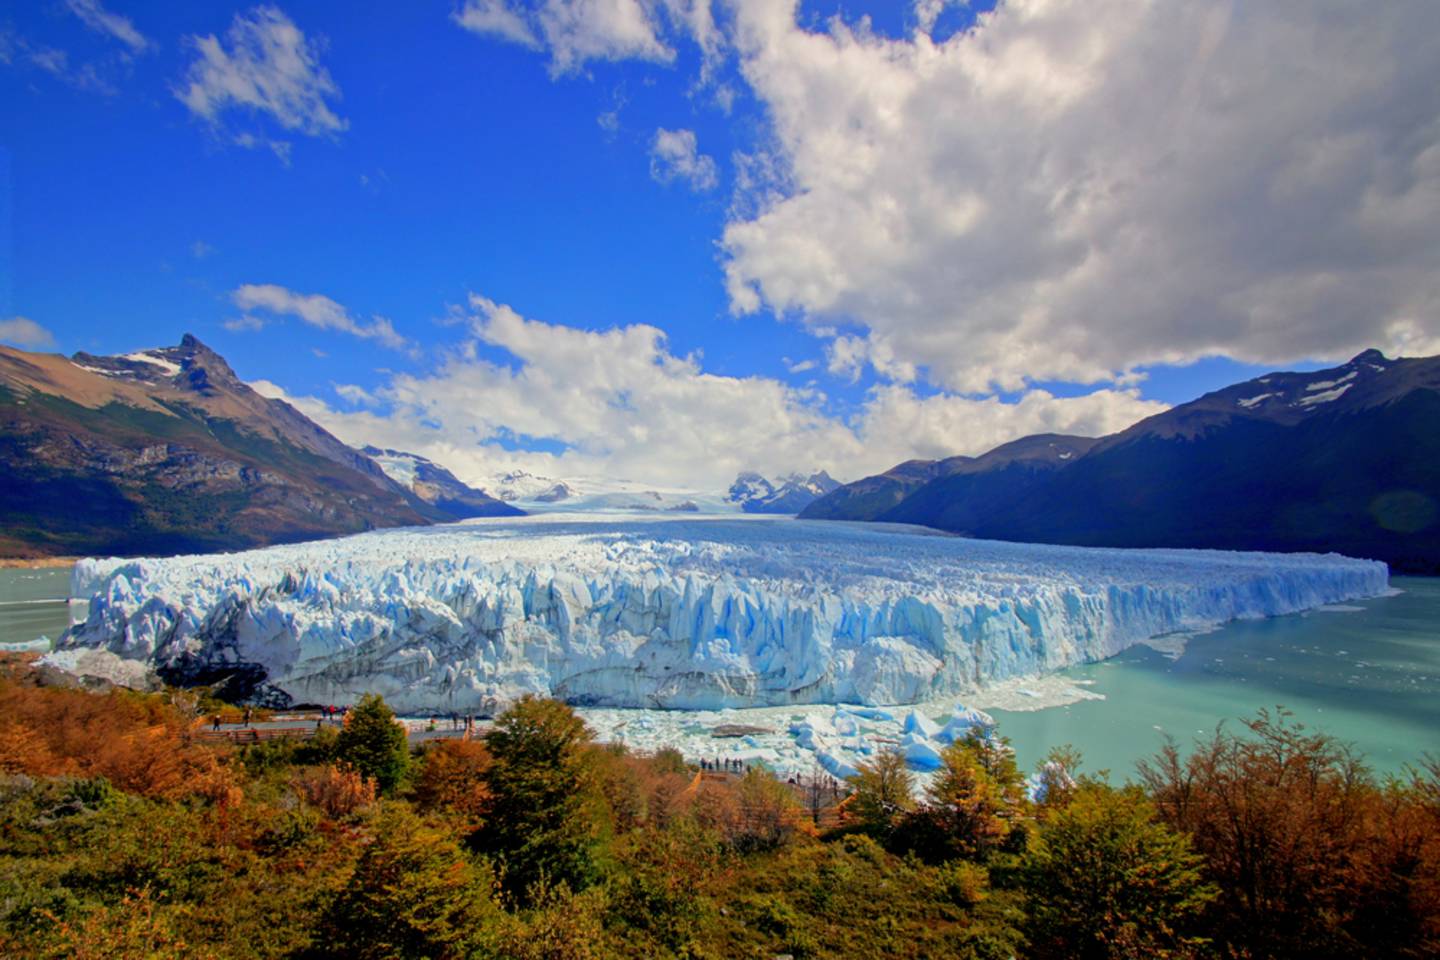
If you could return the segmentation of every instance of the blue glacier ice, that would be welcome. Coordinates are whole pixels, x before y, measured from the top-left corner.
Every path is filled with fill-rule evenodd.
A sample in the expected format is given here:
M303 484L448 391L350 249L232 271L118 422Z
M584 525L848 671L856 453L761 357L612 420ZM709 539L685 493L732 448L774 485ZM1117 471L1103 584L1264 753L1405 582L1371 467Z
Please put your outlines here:
M72 595L90 598L89 616L59 642L56 663L75 663L74 650L95 649L173 679L207 680L243 674L272 702L345 703L374 690L404 712L492 712L527 691L589 706L703 709L826 703L893 705L932 700L1113 655L1144 639L1236 619L1283 614L1385 592L1389 576L1384 564L1329 555L1075 548L968 540L905 526L734 517L684 518L549 515L372 532L342 539L229 554L134 560L84 560L74 569Z

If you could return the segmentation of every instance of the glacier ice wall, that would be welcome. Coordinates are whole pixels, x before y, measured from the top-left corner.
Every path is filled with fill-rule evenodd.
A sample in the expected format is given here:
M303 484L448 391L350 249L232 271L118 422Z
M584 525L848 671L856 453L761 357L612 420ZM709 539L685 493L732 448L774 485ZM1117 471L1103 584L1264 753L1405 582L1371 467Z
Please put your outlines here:
M704 709L801 703L912 703L1104 658L1149 637L1241 618L1282 614L1386 591L1389 573L1383 564L1331 555L1094 549L966 540L911 527L751 518L556 517L552 515L374 532L336 540L231 554L126 561L85 559L74 570L71 595L90 597L90 616L65 634L60 649L96 648L146 664L171 682L210 682L235 676L271 702L344 703L373 690L406 712L490 712L527 691L586 705Z

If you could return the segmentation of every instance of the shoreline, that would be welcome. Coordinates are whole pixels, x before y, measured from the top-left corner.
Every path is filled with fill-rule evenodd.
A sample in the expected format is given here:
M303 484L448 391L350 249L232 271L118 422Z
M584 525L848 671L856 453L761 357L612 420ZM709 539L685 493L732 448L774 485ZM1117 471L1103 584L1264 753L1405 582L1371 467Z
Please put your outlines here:
M56 569L66 567L72 567L82 558L78 557L0 557L0 569Z

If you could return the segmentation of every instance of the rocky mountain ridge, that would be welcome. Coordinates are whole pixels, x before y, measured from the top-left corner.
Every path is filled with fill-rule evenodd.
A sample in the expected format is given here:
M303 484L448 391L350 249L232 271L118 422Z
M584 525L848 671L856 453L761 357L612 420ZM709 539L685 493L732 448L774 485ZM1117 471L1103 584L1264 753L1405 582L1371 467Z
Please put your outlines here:
M726 493L726 502L736 504L746 513L797 514L819 498L841 486L822 469L808 476L798 473L782 476L773 482L756 472L746 472L739 474Z
M373 528L427 523L452 517L394 483L370 458L341 442L284 401L263 397L238 378L223 358L188 333L178 345L115 356L40 354L0 346L0 477L7 495L0 502L0 552L20 556L71 554L166 554L235 549L339 535Z

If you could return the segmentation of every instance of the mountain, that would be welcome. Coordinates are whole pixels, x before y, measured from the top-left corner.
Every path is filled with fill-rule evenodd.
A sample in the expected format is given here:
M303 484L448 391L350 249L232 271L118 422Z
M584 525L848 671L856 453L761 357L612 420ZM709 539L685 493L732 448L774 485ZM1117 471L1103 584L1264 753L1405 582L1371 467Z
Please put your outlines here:
M381 527L426 523L449 517L393 482L371 459L338 440L287 403L261 396L237 377L222 357L188 334L178 346L109 357L78 353L71 358L0 347L0 544L0 553L23 555L92 554L165 554L234 549L333 536Z
M796 514L824 495L838 488L840 484L822 470L807 477L797 473L778 478L778 486L757 473L747 472L739 474L727 492L726 501L739 505L745 513Z
M969 478L957 481L960 487L995 485L1003 491L1005 485L1028 480L1031 474L1058 468L1085 454L1096 441L1091 438L1050 434L1043 434L1020 439L996 448L980 457L958 456L941 460L913 460L902 463L886 472L839 487L804 509L800 516L808 519L872 520L885 516L897 508L912 494L935 481L952 477Z
M421 456L401 451L366 446L361 451L373 461L394 481L420 499L456 519L483 517L524 515L524 511L460 481L448 470Z
M521 505L527 513L646 513L653 512L718 514L735 512L736 506L724 501L719 494L606 476L570 476L563 480L534 475L521 470L496 474L483 481L484 489L509 503Z
M1339 367L1312 373L1275 373L1216 391L1097 441L1040 437L1025 438L970 461L908 464L837 490L804 510L802 517L862 519L919 523L979 538L1099 546L1163 546L1236 549L1333 551L1386 561L1399 572L1440 572L1440 357L1391 360L1371 349ZM1061 441L1070 457L1044 453L1050 443ZM1018 447L1040 454L1037 459L1007 457Z
M566 482L534 475L524 471L517 470L498 474L486 481L485 490L504 502L525 501L547 504L559 503L572 497L575 491Z

